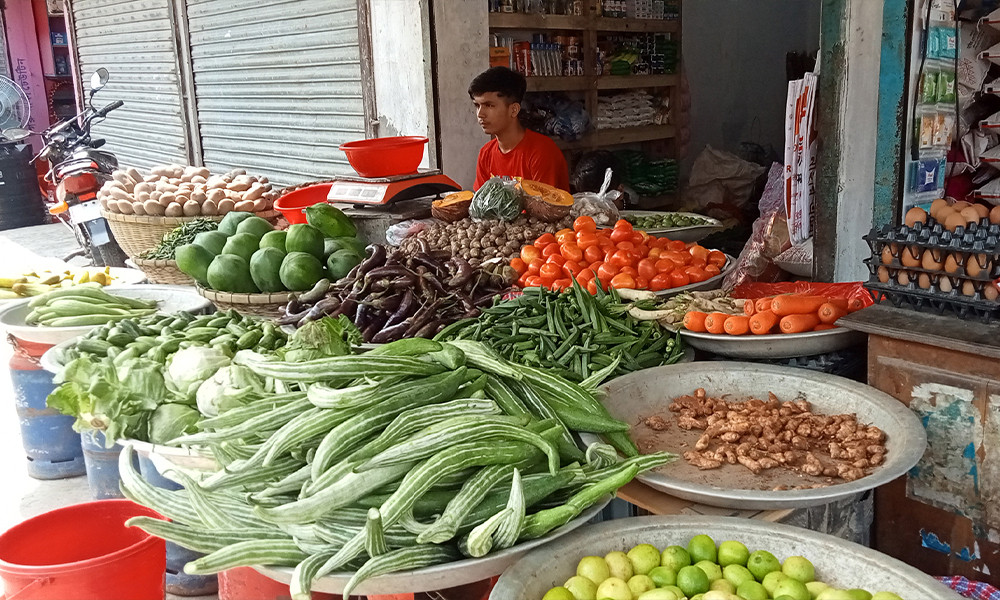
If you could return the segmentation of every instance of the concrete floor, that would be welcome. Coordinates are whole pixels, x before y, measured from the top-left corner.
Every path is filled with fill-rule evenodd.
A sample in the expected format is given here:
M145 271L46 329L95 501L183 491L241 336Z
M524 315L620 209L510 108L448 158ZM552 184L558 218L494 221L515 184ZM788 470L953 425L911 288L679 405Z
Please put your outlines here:
M0 397L3 401L0 410L0 511L0 532L25 520L56 508L93 500L86 477L82 476L59 480L41 481L28 476L19 423L13 405L13 392L8 368L0 368ZM30 270L41 267L57 268L59 258L66 256L77 247L71 231L61 224L53 224L0 232L0 272ZM6 365L13 353L10 344L0 344L0 365ZM217 595L188 597L188 600L217 600ZM79 259L74 259L71 264L83 264ZM167 595L167 600L177 600L175 596Z

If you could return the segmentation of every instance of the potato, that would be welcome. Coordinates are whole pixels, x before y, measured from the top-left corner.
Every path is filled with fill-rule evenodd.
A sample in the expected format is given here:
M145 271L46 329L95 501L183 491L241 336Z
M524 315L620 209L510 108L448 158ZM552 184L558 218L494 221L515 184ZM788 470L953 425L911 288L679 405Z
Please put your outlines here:
M194 173L194 177L200 177L204 179L210 177L210 170L205 166L195 168Z
M144 177L142 181L149 183L154 183L158 182L161 178L159 175L151 174Z
M197 184L205 184L207 180L206 178L199 175L195 175L191 180L192 183Z
M117 203L118 212L122 214L129 215L133 214L133 203L129 200L119 200Z
M181 190L186 190L191 191L195 189L195 188L194 184L189 181L185 182L183 182L177 187Z
M161 192L158 202L163 206L167 206L175 202L176 202L176 195L171 192Z
M168 183L176 187L181 183L182 183L181 179L178 177L171 177L167 179Z
M165 216L172 217L180 217L184 215L183 211L183 207L179 204L175 202L166 207L165 212Z
M127 192L120 188L110 188L109 191L110 196L118 200L124 200L128 201L131 200L131 195Z
M201 212L201 205L197 202L189 200L183 204L183 214L186 216L198 216Z
M242 192L249 190L252 184L247 181L241 181L235 180L228 184L227 189L231 191Z
M132 179L129 176L126 171L120 170L116 170L111 174L112 179L120 183L125 184Z
M231 170L231 171L226 174L232 180L239 176L246 175L247 171L241 168Z
M150 196L149 192L142 192L134 194L134 200L137 202L143 203L149 200Z
M166 209L157 202L153 200L147 200L143 205L144 210L147 215L154 216L162 216Z
M227 194L225 189L214 188L208 191L207 195L207 199L218 203L223 200L227 198Z
M133 167L129 167L126 172L127 174L134 184L138 183L143 181L143 177L141 173L137 169Z
M104 196L99 198L99 202L102 208L106 211L111 211L110 207L109 198L108 196Z
M266 210L266 201L262 197L252 201L253 205L252 212L261 212Z
M159 177L167 177L172 170L169 165L159 165L151 168L150 170L151 174L156 175Z
M239 212L253 212L254 205L254 201L240 201L235 204L235 210Z
M228 183L222 176L214 175L210 177L205 181L206 187L210 189L224 189Z
M196 190L191 192L190 199L199 203L199 204L203 204L207 200L207 196L205 192Z
M158 202L162 195L162 192L160 192L155 190L151 192L150 193L150 200L153 200Z
M143 193L147 193L151 192L156 189L156 186L148 182L142 182L138 183L134 186L133 193L137 195Z
M215 201L209 200L205 200L201 205L201 214L208 216L213 216L219 214L218 206Z
M243 200L248 201L254 201L262 197L264 192L263 187L259 184L252 184L250 188L246 192L243 196Z
M141 216L145 216L147 211L145 211L143 202L136 201L132 203L133 214Z
M243 192L237 191L227 189L225 192L227 198L231 199L235 202L239 202L243 200Z
M235 209L235 202L231 199L223 197L217 204L217 214L222 215L227 214ZM214 201L210 198L209 198L208 202Z

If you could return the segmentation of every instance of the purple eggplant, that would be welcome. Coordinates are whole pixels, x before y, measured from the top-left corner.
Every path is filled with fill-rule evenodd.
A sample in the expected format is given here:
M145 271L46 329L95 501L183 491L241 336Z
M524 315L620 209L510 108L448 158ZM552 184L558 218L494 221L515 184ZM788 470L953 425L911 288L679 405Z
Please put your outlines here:
M457 255L448 260L447 266L453 267L453 274L447 283L448 287L453 288L464 288L467 283L472 279L476 272L474 268L463 258Z
M418 308L417 298L409 288L403 294L399 306L387 321L386 325L391 327L400 323L404 320L412 315Z

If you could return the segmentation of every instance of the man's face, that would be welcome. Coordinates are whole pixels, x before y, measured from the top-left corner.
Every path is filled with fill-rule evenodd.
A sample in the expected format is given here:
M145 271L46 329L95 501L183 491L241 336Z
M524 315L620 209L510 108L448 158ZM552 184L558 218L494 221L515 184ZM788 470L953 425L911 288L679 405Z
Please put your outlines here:
M520 107L520 103L508 103L506 99L500 96L495 92L488 92L473 98L473 104L475 108L478 122L486 134L494 135L504 130L516 119Z

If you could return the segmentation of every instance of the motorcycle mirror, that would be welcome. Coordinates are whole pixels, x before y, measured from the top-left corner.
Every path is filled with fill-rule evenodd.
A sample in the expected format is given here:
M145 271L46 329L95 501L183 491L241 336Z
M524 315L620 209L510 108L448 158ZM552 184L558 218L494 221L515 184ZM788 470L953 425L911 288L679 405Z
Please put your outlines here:
M0 133L5 138L12 141L20 141L32 135L30 130L19 128L3 129Z
M90 85L91 89L89 93L93 94L105 87L109 79L109 73L106 68L101 67L95 71L91 78Z

